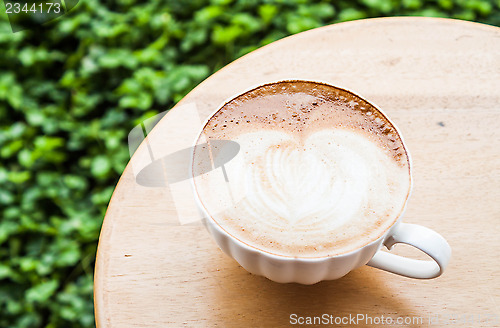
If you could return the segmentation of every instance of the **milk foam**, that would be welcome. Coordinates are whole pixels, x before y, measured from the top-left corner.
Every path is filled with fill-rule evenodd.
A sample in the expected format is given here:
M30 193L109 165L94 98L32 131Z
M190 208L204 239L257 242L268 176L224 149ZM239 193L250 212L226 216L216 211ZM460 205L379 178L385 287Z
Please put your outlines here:
M299 133L292 129L273 129L253 125L250 129L233 134L230 139L241 145L239 154L224 166L224 173L221 169L202 174L195 179L196 190L206 210L223 229L243 242L265 251L286 256L315 257L340 254L354 250L381 236L397 218L405 204L410 185L407 161L396 160L392 151L380 146L380 142L361 129L343 127L312 129Z

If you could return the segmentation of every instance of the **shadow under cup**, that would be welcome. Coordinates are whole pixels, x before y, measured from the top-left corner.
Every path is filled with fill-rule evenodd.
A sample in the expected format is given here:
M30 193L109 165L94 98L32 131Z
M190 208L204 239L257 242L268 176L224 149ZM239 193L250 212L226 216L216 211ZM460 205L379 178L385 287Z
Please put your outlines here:
M264 84L239 95L224 103L206 122L196 142L191 164L192 184L196 201L207 229L221 249L249 272L280 282L296 282L306 284L340 278L353 269L366 264L373 259L385 241L404 242L421 249L420 245L392 237L406 225L398 222L405 209L412 185L410 158L399 131L381 110L352 92L320 82L292 80ZM396 258L385 258L375 266L392 272L412 276L403 268L393 268ZM436 264L434 256L424 249L435 261L402 264L419 265L425 262L432 267L426 277L440 275L446 263Z

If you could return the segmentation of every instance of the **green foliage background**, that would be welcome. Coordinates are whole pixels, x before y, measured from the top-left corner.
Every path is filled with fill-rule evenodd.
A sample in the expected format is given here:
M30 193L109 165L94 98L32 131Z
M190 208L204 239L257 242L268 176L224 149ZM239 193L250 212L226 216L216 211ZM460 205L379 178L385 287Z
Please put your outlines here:
M5 11L1 8L0 23L0 327L93 327L93 269L98 237L105 210L115 185L129 158L126 137L131 128L143 120L169 108L210 74L243 54L288 35L332 23L378 16L411 15L450 17L500 25L500 0L359 0L355 1L257 0L233 0L147 1L124 0L112 1L83 0L67 15L43 27L12 34Z

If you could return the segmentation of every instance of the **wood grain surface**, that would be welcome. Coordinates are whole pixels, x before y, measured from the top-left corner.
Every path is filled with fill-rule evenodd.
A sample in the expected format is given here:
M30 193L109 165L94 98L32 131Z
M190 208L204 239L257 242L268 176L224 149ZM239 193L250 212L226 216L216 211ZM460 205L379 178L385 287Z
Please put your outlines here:
M500 327L500 267L498 259L500 248L500 28L454 20L422 18L382 18L336 24L289 37L257 50L227 66L200 84L160 121L135 153L117 186L110 203L100 236L95 273L95 307L97 328L147 327L296 327L290 319L291 314L305 317L326 314L335 317L363 316L373 318L359 321L357 327L376 326L381 317L408 321L384 326L407 327ZM424 225L437 231L449 241L453 251L452 260L443 276L432 280L413 280L365 266L336 281L326 281L310 286L295 284L279 284L248 273L219 250L194 213L189 189L184 181L168 187L137 179L138 173L152 162L189 146L202 122L226 99L258 84L281 79L305 79L320 80L352 90L381 107L400 128L413 158L414 187L404 221ZM421 257L415 250L399 245L394 251L399 254ZM164 167L162 172L168 176L170 171Z

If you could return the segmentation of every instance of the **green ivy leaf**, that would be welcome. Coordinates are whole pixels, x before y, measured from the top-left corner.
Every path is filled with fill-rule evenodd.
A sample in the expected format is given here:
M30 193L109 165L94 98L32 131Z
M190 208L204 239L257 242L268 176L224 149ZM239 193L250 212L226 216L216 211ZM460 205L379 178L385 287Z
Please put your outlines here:
M16 184L22 184L28 181L31 177L31 172L27 171L13 171L8 173L8 180L13 183Z
M97 177L103 177L107 175L110 171L111 167L111 163L107 157L102 155L96 157L92 160L91 169L91 174Z
M56 280L52 280L43 282L29 289L26 293L26 300L29 302L44 302L48 300L54 293L59 286L59 282Z
M228 44L233 42L239 37L243 34L243 29L239 26L235 25L227 26L225 27L220 25L216 25L212 33L212 40L217 44Z

